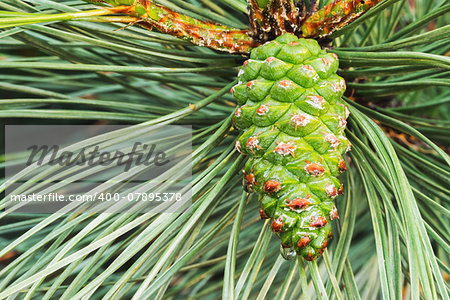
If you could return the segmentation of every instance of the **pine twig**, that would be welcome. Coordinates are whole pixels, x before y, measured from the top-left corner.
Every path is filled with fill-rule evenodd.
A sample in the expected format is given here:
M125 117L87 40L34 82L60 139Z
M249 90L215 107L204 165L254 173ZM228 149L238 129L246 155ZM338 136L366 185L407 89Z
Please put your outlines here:
M22 16L3 17L0 21L0 28L5 28L30 24L53 21L81 20L97 22L111 21L138 24L149 29L156 28L160 31L191 42L196 45L231 53L247 54L260 44L287 32L306 38L325 37L355 20L371 8L383 0L336 0L316 12L317 6L317 1L310 1L307 13L302 1L288 0L248 0L251 30L243 30L193 18L176 12L166 7L156 4L149 0L90 0L90 2L110 4L114 7L86 11L47 15L37 14ZM125 18L113 16L115 14L129 15Z
M310 16L306 18L301 27L301 31L299 34L304 37L318 37L323 38L338 30L357 19L372 7L383 1L384 0L337 0L332 2Z
M95 2L104 2L113 5L121 5L122 9L116 12L138 17L144 21L138 24L150 29L154 27L160 31L189 41L194 44L222 51L233 53L247 53L259 44L251 37L251 32L247 30L236 29L221 25L196 19L188 16L177 13L166 7L154 3L148 0L120 1L107 0ZM131 5L124 6L125 2Z
M149 0L100 0L96 2L105 2L114 5L121 5L132 2L129 6L120 13L141 17L145 20L139 24L150 29L154 27L161 31L189 41L195 44L226 52L246 54L253 48L284 33L289 32L306 38L325 37L357 19L371 8L384 0L336 0L317 11L317 1L310 1L307 13L302 1L288 0L270 0L264 1L248 0L249 14L252 30L241 30L196 19L175 12L166 7L156 4Z

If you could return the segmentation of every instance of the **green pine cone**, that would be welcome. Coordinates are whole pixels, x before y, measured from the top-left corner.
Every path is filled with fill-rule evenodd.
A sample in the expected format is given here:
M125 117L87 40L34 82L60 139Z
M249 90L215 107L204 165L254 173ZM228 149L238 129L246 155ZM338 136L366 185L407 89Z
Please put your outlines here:
M231 89L238 103L233 120L234 126L244 132L236 143L237 151L250 157L244 168L244 183L248 190L259 193L261 218L270 218L272 222L271 228L281 239L283 248L291 248L308 260L313 260L322 254L331 235L330 221L339 217L333 199L344 190L337 176L346 169L342 155L350 149L350 144L344 133L346 122L349 112L341 98L345 90L345 81L336 74L338 63L337 55L323 51L315 40L298 38L291 34L285 34L252 50L250 59L245 62L238 75L239 83Z

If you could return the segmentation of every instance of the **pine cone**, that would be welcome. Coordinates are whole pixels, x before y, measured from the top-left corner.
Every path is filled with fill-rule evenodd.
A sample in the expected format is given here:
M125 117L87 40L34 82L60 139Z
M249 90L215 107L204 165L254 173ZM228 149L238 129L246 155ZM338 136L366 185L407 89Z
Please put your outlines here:
M260 211L261 217L272 219L271 228L281 239L283 247L291 248L308 260L314 260L322 254L331 235L330 221L339 217L333 199L344 191L337 176L346 169L342 155L350 149L350 144L344 133L349 112L341 98L345 90L345 81L337 75L338 59L336 55L322 50L315 40L298 38L291 34L285 34L252 50L250 59L245 62L238 75L239 83L231 89L239 105L233 118L234 126L243 131L236 144L236 149L241 153L250 157L244 168L244 184L249 191L259 193Z

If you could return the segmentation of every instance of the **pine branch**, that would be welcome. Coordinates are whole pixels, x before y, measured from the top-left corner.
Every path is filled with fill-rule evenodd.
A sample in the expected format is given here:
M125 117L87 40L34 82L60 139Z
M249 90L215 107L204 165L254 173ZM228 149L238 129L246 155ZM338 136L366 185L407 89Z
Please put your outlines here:
M317 11L317 1L310 1L307 13L302 1L286 0L248 0L249 17L252 30L241 30L200 20L175 12L168 8L154 3L148 0L99 0L95 2L104 2L114 5L131 4L119 12L139 17L144 20L139 24L150 29L154 27L160 31L189 41L197 45L203 46L217 50L233 53L249 53L251 49L286 32L290 32L306 38L317 37L325 37L354 21L383 0L337 0Z
M116 12L130 15L141 18L142 22L139 22L140 25L149 29L154 27L163 32L191 42L197 45L231 53L247 53L259 44L251 37L251 31L238 29L209 22L196 19L176 12L166 7L159 5L147 0L119 1L106 0L97 2L104 2L113 5L131 4L127 6L122 6L121 11L116 8Z
M320 10L308 16L317 9L317 1L310 1L307 13L302 1L286 0L248 0L250 21L253 30L243 30L193 18L176 12L164 6L156 4L148 0L94 0L90 2L111 4L113 7L81 12L43 15L45 14L23 14L17 13L10 17L10 12L1 12L5 16L0 21L0 28L4 28L51 21L81 20L95 22L117 22L137 24L148 29L156 28L161 32L186 40L196 45L231 53L247 54L255 47L284 33L289 32L306 38L317 37L324 37L354 21L369 9L384 0L348 0L334 1ZM127 17L111 16L113 14L129 15Z
M338 30L357 19L374 6L383 1L384 0L339 0L332 2L307 18L302 25L300 35L304 37L325 37Z

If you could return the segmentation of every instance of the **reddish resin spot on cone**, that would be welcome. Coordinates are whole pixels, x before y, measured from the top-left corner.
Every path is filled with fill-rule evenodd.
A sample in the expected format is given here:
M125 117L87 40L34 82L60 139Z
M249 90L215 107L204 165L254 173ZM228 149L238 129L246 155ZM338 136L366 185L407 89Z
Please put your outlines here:
M293 82L289 80L282 80L278 82L278 85L281 87L286 88L290 86Z
M235 144L235 149L241 154L243 154L241 150L241 145L239 141L237 140Z
M248 64L248 60L247 60L243 62L243 66L246 66Z
M344 90L346 89L346 84L345 80L341 80L340 83L340 85L343 91Z
M340 195L344 195L344 190L343 185L342 183L338 191L338 192Z
M346 171L346 164L344 160L340 160L339 163L339 168L340 172L342 172Z
M265 212L261 207L259 210L259 212L261 219L267 219L269 218Z
M331 85L334 91L338 92L343 90L343 88L341 87L342 86L336 83L332 83Z
M346 153L350 151L351 151L351 146L353 146L349 143L345 152Z
M271 63L277 59L274 57L269 57L267 58L266 58L265 62L270 64Z
M335 207L331 210L330 214L330 218L331 220L338 219L339 219L339 217L338 212L336 207Z
M340 142L340 141L334 134L328 133L330 134L326 134L324 139L328 142L333 149L334 151L339 146Z
M260 115L260 116L265 114L269 111L269 107L266 105L261 105L261 107L260 105L256 111L257 114Z
M325 217L321 216L319 217L312 217L312 220L310 224L308 225L311 227L322 227L326 225L328 223Z
M297 244L298 247L301 248L307 246L308 244L311 240L311 238L307 235L306 235L302 237Z
M325 169L320 164L316 163L311 163L307 162L307 164L305 167L305 169L310 175L320 177L325 171Z
M309 249L308 254L305 258L307 261L311 261L315 260L316 257L313 255L312 250L310 250Z
M249 190L252 191L253 185L256 184L255 176L254 173L252 173L246 174L244 171L244 176L246 184Z
M295 127L295 132L300 125L302 127L305 126L309 123L311 119L310 117L306 115L296 114L292 114L292 116L290 120L293 124Z
M309 99L309 100L305 101L309 104L315 108L320 109L320 110L324 109L323 104L324 106L325 101L323 97L316 95L312 95L305 97Z
M278 192L281 188L281 183L275 180L270 180L266 182L264 186L264 191L267 193Z
M261 149L263 148L259 145L259 141L257 137L255 136L251 137L247 140L246 146L254 153L254 150L257 149Z
M288 206L292 209L301 209L306 207L312 203L306 199L309 199L310 197L310 195L308 195L304 198L299 198L301 197L296 198L293 200L289 201L289 202Z
M240 117L242 112L241 107L237 108L235 112L235 115L238 119Z
M313 71L314 70L312 66L310 65L305 65L301 68L308 70L306 71Z
M338 56L334 53L332 53L332 56L336 59L338 59Z
M248 173L250 174L245 174L246 183L249 184L255 184L255 177L254 173Z
M326 240L322 246L321 247L321 248L317 250L320 255L322 255L326 248L328 243L328 240Z
M324 57L323 59L322 57L322 62L327 65L331 64L330 63L330 61L328 59Z
M290 41L292 42L287 43L292 46L296 46L300 44L299 43L295 41Z
M326 248L321 248L317 250L318 254L321 255L322 255L325 249Z
M273 232L281 232L283 225L283 221L282 223L281 219L277 219L273 220L271 224L271 228Z
M319 103L323 103L325 101L323 97L318 95L310 95L306 97L306 98L310 99L315 102Z
M248 88L250 88L254 85L254 81L248 81L250 82L246 82L248 83L246 84Z
M338 117L339 121L339 125L337 125L341 128L344 128L346 126L347 122L345 118L341 116Z
M295 157L295 153L296 147L293 141L287 142L289 143L279 142L277 140L276 144L278 145L274 148L273 152L277 153L284 156L287 155L292 155L292 157Z
M349 116L350 114L350 112L347 106L342 104L339 104L344 107L345 114L346 118L345 116L346 120Z
M338 192L336 188L333 184L330 184L326 186L325 189L326 192L329 197L334 198L337 196L338 196Z

